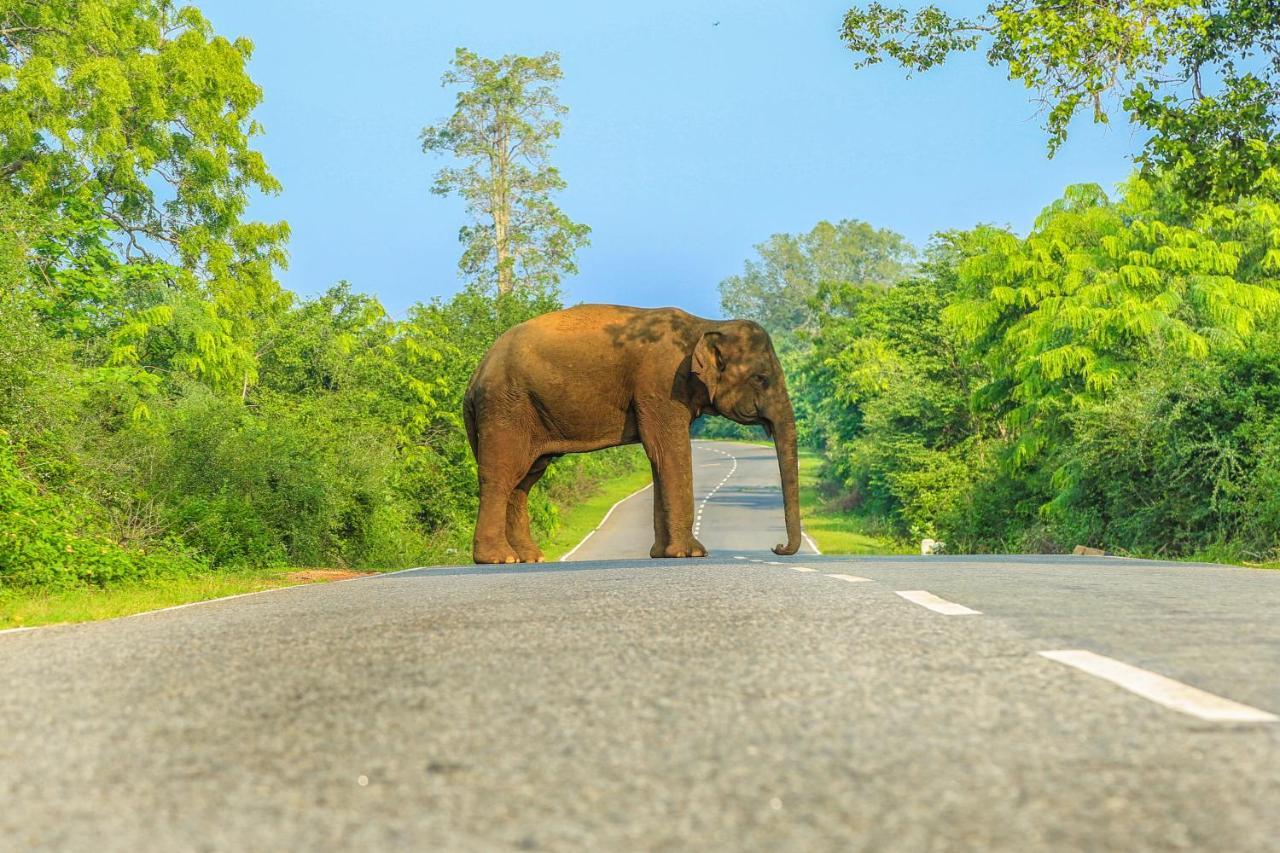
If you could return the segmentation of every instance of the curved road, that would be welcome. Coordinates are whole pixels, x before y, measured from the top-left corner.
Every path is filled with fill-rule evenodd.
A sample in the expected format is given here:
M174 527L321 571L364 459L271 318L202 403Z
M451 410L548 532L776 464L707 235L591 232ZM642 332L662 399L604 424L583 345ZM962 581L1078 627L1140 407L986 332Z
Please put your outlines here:
M774 449L768 446L714 441L693 441L695 535L714 556L726 550L736 553L769 552L773 546L786 541L785 523L781 500L780 476ZM654 540L652 487L646 487L615 505L604 522L564 559L578 561L647 557ZM806 535L800 554L814 554L818 550Z
M0 634L0 849L189 850L439 849L444 850L1280 850L1280 725L1269 712L1280 712L1280 573L1221 567L1073 557L773 557L782 512L741 451L739 472L707 502L702 537L716 552L707 560L654 561L643 559L421 570L241 597L106 622ZM724 465L699 450L701 488L723 480ZM606 525L594 547L623 547L625 533Z

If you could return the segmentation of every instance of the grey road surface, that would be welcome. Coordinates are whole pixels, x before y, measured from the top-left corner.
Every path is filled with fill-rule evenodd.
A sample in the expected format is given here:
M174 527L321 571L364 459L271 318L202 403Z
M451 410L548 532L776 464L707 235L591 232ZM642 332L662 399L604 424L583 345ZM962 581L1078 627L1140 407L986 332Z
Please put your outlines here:
M785 521L782 509L779 471L773 447L748 444L696 440L693 444L693 465L695 477L694 506L697 517L694 534L713 553L727 550L737 553L763 552L786 540ZM602 526L588 537L567 559L577 561L647 557L654 541L653 518L653 494L650 486L615 505ZM816 551L811 541L806 539L800 554L812 554Z
M101 623L0 634L0 848L91 850L1164 850L1280 851L1280 724L1263 716L1280 708L1280 573L1099 558L1041 557L775 557L767 552L781 515L775 501L736 498L731 477L704 511L704 541L717 549L708 560L621 560L423 570L266 593ZM1130 689L1041 652L1091 653ZM726 471L697 467L708 491Z

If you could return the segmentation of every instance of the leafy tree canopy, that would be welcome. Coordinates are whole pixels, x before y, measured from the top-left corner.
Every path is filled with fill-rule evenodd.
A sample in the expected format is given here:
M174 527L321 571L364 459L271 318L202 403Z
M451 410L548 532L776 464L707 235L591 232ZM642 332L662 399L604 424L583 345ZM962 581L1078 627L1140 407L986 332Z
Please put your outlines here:
M39 294L45 312L65 333L87 338L108 334L110 341L97 341L99 362L129 373L145 384L151 368L175 369L230 389L247 389L256 379L253 336L285 300L274 278L274 266L283 264L287 226L243 221L251 192L279 189L250 140L260 129L251 116L262 95L245 70L251 43L219 37L196 8L161 0L0 0L0 189L26 200L37 226L30 252L34 275L28 286Z
M1192 201L1221 202L1255 190L1260 178L1280 165L1275 122L1280 93L1280 7L1272 0L1055 0L997 0L976 18L953 16L934 4L914 11L872 3L848 11L841 34L862 67L891 58L910 72L922 72L945 62L953 53L985 48L989 63L1006 68L1010 76L1034 91L1046 111L1051 154L1065 141L1071 120L1084 109L1098 122L1106 122L1115 102L1152 135L1139 159L1147 171L1169 171Z
M532 57L509 54L495 61L458 47L451 69L442 76L442 86L459 86L454 112L448 119L423 129L421 137L424 152L451 154L460 164L439 170L432 191L439 195L459 194L473 221L458 234L465 247L458 268L474 284L507 294L519 286L553 290L564 275L576 272L575 253L587 243L588 227L570 220L552 201L552 196L567 185L548 157L561 131L560 119L567 111L553 90L562 75L557 53Z
M877 229L859 220L842 220L835 223L822 221L804 235L777 234L755 248L758 258L745 262L743 273L724 279L719 286L722 308L727 316L754 319L777 335L814 325L814 300L824 286L851 285L888 286L904 276L914 257L914 249L902 236L886 229Z

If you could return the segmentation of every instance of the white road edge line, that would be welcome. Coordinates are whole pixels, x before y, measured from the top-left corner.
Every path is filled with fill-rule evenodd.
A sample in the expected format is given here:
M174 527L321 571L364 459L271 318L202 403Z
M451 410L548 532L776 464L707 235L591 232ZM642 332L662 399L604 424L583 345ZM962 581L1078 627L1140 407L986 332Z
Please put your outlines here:
M911 602L924 607L932 611L946 615L981 615L981 612L943 599L927 591L921 590L912 590L908 591L894 591L897 595Z
M1153 672L1086 650L1055 650L1038 652L1041 656L1072 667L1112 683L1126 690L1170 709L1208 721L1223 722L1275 722L1280 719L1274 714L1229 700Z
M788 566L791 570L799 572L815 572L816 570L811 568L800 566Z
M828 577L843 580L849 582L871 582L871 579L863 577L836 573L832 573L825 575Z
M802 529L802 538L812 549L815 555L822 555L821 551L814 540L810 536L809 534Z
M293 589L297 586L307 586L313 584L305 583L267 589L196 601L124 615L108 620L92 620L96 621L114 621L118 619L128 619L197 606L211 603L252 596L288 589ZM347 580L356 580L361 578L348 578Z
M619 500L607 511L605 515L597 525L583 537L581 541L559 559L560 562L564 562L578 550L607 522L609 518L618 506L652 487L652 481L650 483Z

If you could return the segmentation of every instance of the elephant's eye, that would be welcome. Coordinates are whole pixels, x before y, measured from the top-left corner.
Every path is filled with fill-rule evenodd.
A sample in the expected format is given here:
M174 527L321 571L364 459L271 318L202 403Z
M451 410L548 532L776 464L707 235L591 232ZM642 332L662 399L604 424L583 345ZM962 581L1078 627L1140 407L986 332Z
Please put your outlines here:
M756 374L753 378L754 382L762 388L767 387L768 383L768 377L763 374Z

